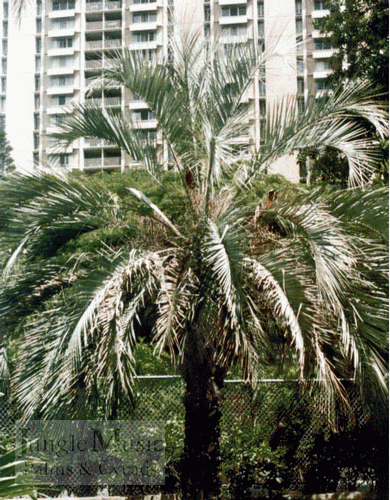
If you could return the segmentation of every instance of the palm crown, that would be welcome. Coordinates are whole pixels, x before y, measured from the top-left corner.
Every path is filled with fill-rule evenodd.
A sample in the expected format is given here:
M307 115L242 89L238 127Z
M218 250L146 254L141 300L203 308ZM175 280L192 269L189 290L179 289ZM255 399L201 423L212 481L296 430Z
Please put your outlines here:
M326 196L318 191L290 200L245 203L245 198L258 174L275 158L302 147L329 145L342 151L349 160L351 185L363 182L376 160L375 143L366 131L373 126L383 136L386 131L386 114L381 104L366 96L363 84L351 85L319 101L310 103L304 114L298 116L293 98L286 98L271 109L261 145L251 161L241 161L248 111L241 101L261 62L255 47L240 44L228 53L202 45L197 38L188 36L176 53L175 64L146 63L130 52L118 55L118 66L107 71L98 85L123 85L143 98L157 118L186 198L181 216L173 221L137 188L129 189L155 220L154 230L146 238L139 233L141 218L136 218L123 248L108 248L92 255L58 257L58 251L79 236L105 225L124 225L119 200L105 189L93 190L77 179L46 172L12 176L0 186L4 243L13 251L5 266L0 305L1 314L13 326L23 324L25 345L16 377L16 395L25 414L32 417L37 410L49 416L57 415L62 403L69 403L82 394L92 403L98 391L104 396L108 412L120 392L132 393L135 346L148 310L152 308L154 342L159 353L166 349L179 367L186 384L186 441L184 457L191 456L197 466L183 468L183 489L189 497L202 489L218 497L218 476L207 476L206 453L218 462L218 446L209 447L217 438L218 390L228 369L238 364L248 380L255 380L267 351L272 349L272 335L267 326L269 318L274 319L302 379L313 378L331 395L345 396L340 377L369 378L386 391L387 270L386 190L358 189ZM80 104L76 106L56 138L68 143L82 136L95 136L116 143L142 164L154 178L159 178L158 153L127 116L114 112ZM196 427L209 418L208 433L202 428L202 441Z

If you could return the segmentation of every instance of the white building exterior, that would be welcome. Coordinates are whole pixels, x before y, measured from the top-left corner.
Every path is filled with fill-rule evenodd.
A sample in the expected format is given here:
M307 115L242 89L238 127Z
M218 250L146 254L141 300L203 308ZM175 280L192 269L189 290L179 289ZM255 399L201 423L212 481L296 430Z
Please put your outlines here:
M41 164L50 163L61 167L88 171L102 169L124 169L132 166L132 159L117 147L92 138L79 139L63 154L57 155L46 137L61 120L69 103L92 100L106 107L119 108L132 114L133 119L157 141L161 142L156 121L146 104L121 87L87 93L92 78L111 63L117 49L128 47L132 50L142 50L145 57L151 59L168 53L168 42L175 30L189 26L199 28L206 37L221 39L226 44L249 38L259 40L259 47L273 54L255 78L246 98L252 108L251 142L259 145L266 116L266 105L285 93L298 94L298 107L303 109L309 93L324 89L324 80L331 70L328 59L332 53L329 39L313 29L313 20L328 13L321 0L179 0L37 0L36 23L34 121L34 161ZM270 172L280 172L293 182L299 182L299 172L294 155L282 159L270 168Z

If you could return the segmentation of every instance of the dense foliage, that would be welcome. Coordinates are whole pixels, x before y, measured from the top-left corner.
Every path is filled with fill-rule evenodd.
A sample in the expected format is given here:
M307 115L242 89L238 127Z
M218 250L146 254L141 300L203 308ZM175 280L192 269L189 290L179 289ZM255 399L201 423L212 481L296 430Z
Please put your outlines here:
M332 81L345 77L352 79L358 78L370 81L378 93L383 92L388 95L389 85L389 0L326 0L325 4L330 10L330 15L316 21L321 30L331 34L332 47L336 49L336 53L332 57L334 73L331 77ZM346 67L343 63L347 63Z
M180 481L183 500L222 498L221 395L227 372L238 367L247 383L254 385L263 368L270 364L294 370L300 380L316 379L315 393L325 395L327 419L335 425L349 411L348 398L342 379L353 377L366 393L387 398L387 277L388 239L387 190L363 188L378 163L378 147L367 132L374 127L382 138L387 134L387 108L371 97L363 83L346 85L323 99L311 102L303 114L298 114L296 100L288 96L270 110L262 143L249 162L242 159L242 146L247 136L250 111L241 101L265 57L250 43L232 47L228 54L217 44L210 58L210 47L195 35L185 37L176 49L174 60L148 62L126 50L97 85L123 85L143 99L154 113L171 154L172 174L162 173L157 152L127 115L94 106L78 105L66 118L57 138L68 144L82 136L105 138L131 154L155 180L148 187L150 198L134 183L128 190L134 199L129 203L121 185L112 177L112 190L94 177L91 184L80 178L43 171L11 175L0 184L1 244L9 256L4 262L0 295L0 319L7 323L7 337L20 338L13 379L15 400L24 418L55 418L65 413L81 419L97 406L107 417L116 418L124 401L134 398L137 346L141 338L176 366L184 382L184 441L180 464ZM344 153L349 163L349 185L361 187L340 193L305 192L278 181L280 192L266 190L265 168L274 160L297 149L319 145L334 147ZM144 174L137 172L139 183L145 182Z

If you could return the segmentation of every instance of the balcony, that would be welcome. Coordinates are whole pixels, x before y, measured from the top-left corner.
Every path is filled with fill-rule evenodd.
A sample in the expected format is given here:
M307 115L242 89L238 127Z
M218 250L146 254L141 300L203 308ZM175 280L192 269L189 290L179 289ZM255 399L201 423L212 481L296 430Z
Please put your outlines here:
M219 5L223 6L232 5L240 5L247 4L247 2L242 0L219 0Z
M158 125L158 123L156 119L149 119L151 120L139 121L134 121L133 124L135 129L156 129Z
M220 25L229 25L242 24L246 24L248 20L248 16L247 15L244 15L240 16L220 16L219 21Z
M332 56L335 52L335 49L326 49L324 50L314 50L312 55L314 59L326 59L332 57Z
M328 9L324 9L320 10L313 10L311 14L312 19L317 19L325 17L329 15L330 14L330 10Z
M322 33L318 30L313 30L312 33L312 37L313 39L320 38L329 38L331 37L331 33Z
M109 40L111 39L106 39L104 42L104 49L122 48L122 43L121 39L115 39Z
M108 107L116 107L121 106L121 97L117 96L119 97L105 97L104 100L104 105Z
M60 75L70 75L74 73L76 71L75 70L74 66L68 66L70 67L66 67L60 68L61 67L56 68L52 68L48 69L47 73L49 76Z
M85 48L85 50L98 50L103 48L103 40L94 40L92 41L86 41Z
M68 104L61 106L57 104L53 104L48 107L46 111L47 115L51 115L64 114L68 112L68 109L71 104L70 101Z
M103 159L103 163L104 167L120 167L121 165L121 158L120 156L118 157L104 157Z
M75 49L72 47L65 47L63 48L52 48L48 49L48 53L47 53L49 57L56 56L74 55Z
M59 29L53 28L55 29L50 29L48 32L48 36L49 38L60 37L73 37L75 33L75 27L68 27L70 28Z
M157 41L147 41L145 42L131 42L129 46L130 50L155 50L159 47Z
M129 103L129 109L134 110L148 109L148 106L144 101L140 100L133 100L133 101Z
M109 1L105 3L105 10L113 11L116 10L121 10L122 8L121 2L119 1Z
M84 146L90 148L99 148L104 147L113 146L113 144L106 140L101 139L92 137L89 137L84 139ZM92 160L96 160L98 159L94 159Z
M85 61L85 69L88 70L101 70L103 66L103 62L100 58L99 60L89 60Z
M120 20L106 20L104 24L104 29L107 30L115 30L119 29L119 31L122 27L122 21Z
M143 22L139 22L131 23L130 27L130 31L153 31L157 30L158 26L162 26L161 20L160 22L156 20L156 21Z
M73 94L74 90L74 85L72 84L73 85L55 86L48 87L47 92L48 95Z
M313 73L313 78L316 79L324 79L328 77L332 72L332 69L324 69L322 70L315 70Z
M84 158L84 164L85 168L102 168L102 158L100 157L98 158Z
M103 28L103 22L101 21L96 21L94 22L86 22L86 31L101 31Z
M158 2L143 4L134 4L130 5L130 12L134 12L151 11L157 11L157 8L162 6L162 2Z
M103 2L88 2L90 3L86 3L86 10L87 12L96 11L102 11L103 9Z

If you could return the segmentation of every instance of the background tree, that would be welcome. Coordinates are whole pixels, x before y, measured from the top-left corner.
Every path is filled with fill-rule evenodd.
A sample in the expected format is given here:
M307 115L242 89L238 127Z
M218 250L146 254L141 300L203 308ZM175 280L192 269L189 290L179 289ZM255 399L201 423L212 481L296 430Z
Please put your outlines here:
M7 138L5 130L2 128L0 128L0 178L4 178L5 175L15 169L15 165L12 156L12 152L13 150Z
M326 5L330 10L330 15L316 21L322 32L331 33L332 47L336 49L336 53L332 57L334 73L329 77L334 81L341 78L356 79L364 79L370 81L377 92L383 92L388 95L389 87L389 0L326 0ZM344 69L343 62L347 62L348 66Z
M270 110L262 145L250 162L242 162L242 147L247 131L248 111L241 100L262 60L252 44L233 46L227 55L223 47L205 45L195 36L186 36L175 52L174 65L169 61L146 62L129 50L117 55L117 66L110 69L98 84L124 86L145 100L157 119L170 150L178 186L174 192L184 204L171 220L153 201L135 188L130 189L136 203L132 217L126 218L118 198L105 188L93 189L78 179L41 172L11 176L0 188L0 207L5 216L1 223L2 243L13 250L4 268L0 307L1 318L12 318L25 346L14 378L19 409L28 417L38 414L53 418L64 407L75 408L82 393L84 410L94 404L98 394L110 413L121 395L133 392L136 340L149 326L157 352L167 351L185 381L185 439L181 470L182 493L184 499L221 498L219 431L221 411L220 391L228 368L238 366L247 380L255 382L266 354L273 346L267 326L270 316L284 334L286 352L301 378L316 377L335 409L346 397L339 376L354 375L361 383L368 377L379 391L386 391L386 340L387 322L385 273L388 241L383 224L386 190L358 191L341 198L322 198L319 193L290 202L272 199L243 202L257 177L272 160L300 148L322 144L336 147L348 157L350 185L362 184L377 160L376 145L365 134L367 121L385 136L388 118L382 105L369 97L363 84L351 85L307 107L304 115L298 115L296 100L287 97ZM69 114L57 138L67 143L85 135L107 139L129 152L157 181L161 175L155 151L128 116L94 106L79 105ZM110 247L61 259L61 249L97 230L102 223L111 227L128 226L128 236L119 249ZM171 193L163 183L167 199Z

